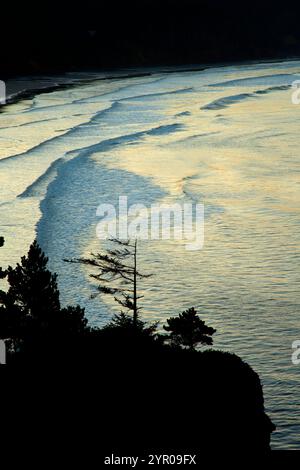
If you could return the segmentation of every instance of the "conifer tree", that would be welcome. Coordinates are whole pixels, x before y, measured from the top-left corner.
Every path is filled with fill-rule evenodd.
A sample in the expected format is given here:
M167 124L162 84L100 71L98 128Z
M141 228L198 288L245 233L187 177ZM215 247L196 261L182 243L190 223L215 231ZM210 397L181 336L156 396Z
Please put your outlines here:
M24 316L32 318L40 318L46 319L47 315L60 311L59 292L57 286L57 275L50 272L47 268L48 259L42 251L37 242L35 240L29 249L28 255L21 258L21 263L18 263L14 269L10 265L7 270L7 280L9 284L8 292L2 298L3 303L8 306L16 306Z
M5 272L9 286L8 292L0 291L0 337L14 338L16 344L27 339L40 339L44 337L58 337L62 338L68 335L82 333L86 327L87 321L84 315L84 310L78 306L69 306L61 309L57 281L57 275L50 272L47 268L48 259L35 240L29 249L28 256L23 256L14 269L10 265Z
M202 321L193 307L179 314L177 317L172 317L167 320L167 324L162 328L170 334L167 337L171 344L178 346L185 347L191 350L195 350L197 344L212 345L213 341L211 337L216 331L214 328L207 326L203 320Z
M91 254L91 258L65 259L66 262L81 263L97 268L99 272L95 274L90 274L90 276L99 282L97 289L100 293L112 295L116 301L123 307L132 312L133 323L133 327L137 327L138 323L138 313L140 309L138 302L142 297L138 295L138 280L152 276L149 274L142 273L138 270L137 263L138 247L137 240L133 242L115 239L110 240L115 246L104 253Z

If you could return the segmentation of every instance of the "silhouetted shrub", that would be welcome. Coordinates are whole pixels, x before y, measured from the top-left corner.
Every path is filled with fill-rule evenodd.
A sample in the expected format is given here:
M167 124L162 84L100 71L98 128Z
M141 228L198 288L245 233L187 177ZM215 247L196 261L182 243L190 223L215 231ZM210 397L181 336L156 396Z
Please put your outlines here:
M148 324L147 322L142 321L139 317L134 320L132 316L123 312L114 316L111 321L100 330L101 344L111 350L111 353L120 359L120 355L129 357L131 353L136 354L137 350L144 352L148 350L154 352L157 348L161 348L163 345L163 337L157 333L157 323Z
M201 320L197 314L197 312L193 307L181 313L178 317L172 317L167 320L167 326L164 326L164 329L169 332L168 338L173 345L186 347L192 350L194 350L197 344L212 345L213 341L211 337L215 332L215 329L206 325L204 321Z

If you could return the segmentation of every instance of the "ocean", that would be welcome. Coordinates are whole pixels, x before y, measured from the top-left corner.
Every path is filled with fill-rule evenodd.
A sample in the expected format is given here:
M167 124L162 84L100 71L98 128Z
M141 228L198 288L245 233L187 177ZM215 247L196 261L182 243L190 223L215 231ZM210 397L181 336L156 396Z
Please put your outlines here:
M188 251L183 240L140 240L138 247L138 266L142 271L154 274L139 284L143 319L163 323L170 317L193 305L207 324L217 329L213 347L236 353L257 371L263 383L266 410L277 427L272 437L272 449L300 449L300 366L292 363L292 342L300 339L300 271L299 267L300 249L300 163L298 139L300 106L292 102L293 83L300 78L300 61L282 61L168 71L157 68L146 74L141 73L110 77L96 76L72 86L25 98L4 108L0 116L0 235L5 236L5 245L0 252L0 266L14 265L36 237L49 258L49 268L57 273L62 303L83 305L90 324L101 326L120 308L106 297L91 298L95 288L87 266L65 263L62 258L80 257L104 249L106 244L95 235L99 219L97 209L100 204L112 204L117 208L120 195L128 197L128 205L177 204L204 204L204 244L201 250Z

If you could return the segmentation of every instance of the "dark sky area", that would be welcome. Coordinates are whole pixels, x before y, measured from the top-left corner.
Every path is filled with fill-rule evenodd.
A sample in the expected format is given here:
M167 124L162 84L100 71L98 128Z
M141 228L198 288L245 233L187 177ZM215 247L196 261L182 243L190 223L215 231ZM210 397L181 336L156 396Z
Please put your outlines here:
M54 0L50 2L40 2L32 7L28 2L8 4L2 12L0 37L1 41L1 67L0 72L2 76L24 73L59 72L64 70L91 69L162 64L168 65L181 64L234 61L269 58L300 56L300 2L287 1L278 3L274 1L198 0L146 0L117 2L113 1L90 1L66 3Z

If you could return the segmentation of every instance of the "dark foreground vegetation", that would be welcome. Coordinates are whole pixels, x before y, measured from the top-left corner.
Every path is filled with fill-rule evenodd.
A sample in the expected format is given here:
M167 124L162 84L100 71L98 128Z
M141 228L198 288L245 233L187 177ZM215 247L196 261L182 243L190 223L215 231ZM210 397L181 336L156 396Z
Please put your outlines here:
M128 297L125 305L130 313L119 313L102 329L90 327L80 306L61 308L55 276L47 270L47 259L35 241L27 254L15 268L10 267L0 271L1 278L7 278L9 289L5 292L0 290L0 338L4 338L8 349L7 364L1 371L14 370L15 378L13 383L7 379L1 383L3 410L9 414L7 433L22 435L22 444L39 446L47 452L51 446L61 444L67 450L66 435L72 443L71 451L74 455L86 445L99 455L120 452L124 455L152 451L184 453L194 450L208 454L216 450L227 453L244 452L268 452L270 435L274 427L264 410L263 393L259 377L250 367L235 355L215 350L199 350L198 346L211 344L215 330L204 323L193 308L167 321L164 334L158 332L157 325L143 322ZM54 426L54 442L45 439L45 424ZM101 257L97 260L105 267L114 259L112 251L104 265ZM34 426L31 434L26 433L28 421Z

